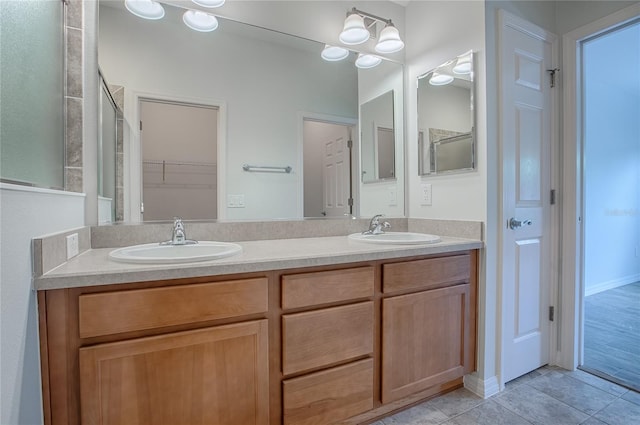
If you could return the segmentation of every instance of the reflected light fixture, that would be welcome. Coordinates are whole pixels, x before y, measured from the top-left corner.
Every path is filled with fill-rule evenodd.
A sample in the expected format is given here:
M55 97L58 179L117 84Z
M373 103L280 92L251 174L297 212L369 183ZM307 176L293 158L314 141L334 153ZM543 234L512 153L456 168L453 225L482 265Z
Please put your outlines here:
M363 54L361 52L355 62L356 67L363 69L367 69L372 68L380 64L382 60L381 58L374 55L368 54Z
M375 47L376 52L385 54L398 52L404 48L404 42L401 40L398 29L389 21L380 33L379 36L379 40Z
M458 57L456 63L453 68L453 72L456 74L470 74L472 66L471 65L471 59L469 55L466 55Z
M225 4L225 0L192 0L195 4L203 7L210 8L215 8L223 6Z
M354 7L353 11L348 14L345 20L343 29L339 36L339 40L346 45L354 45L366 42L370 38L370 33L364 23L364 18L357 13Z
M160 19L164 17L165 13L164 9L160 3L152 0L125 0L125 6L128 11L137 16L144 19L155 20Z
M325 46L320 56L325 60L330 61L339 61L348 57L349 53L349 50L345 48L337 46L325 45Z
M450 75L441 73L434 71L433 74L429 80L430 85L438 86L450 84L454 79L454 77Z
M187 10L183 15L183 20L185 24L190 28L196 31L204 32L208 32L213 31L218 27L218 22L215 16L198 10Z

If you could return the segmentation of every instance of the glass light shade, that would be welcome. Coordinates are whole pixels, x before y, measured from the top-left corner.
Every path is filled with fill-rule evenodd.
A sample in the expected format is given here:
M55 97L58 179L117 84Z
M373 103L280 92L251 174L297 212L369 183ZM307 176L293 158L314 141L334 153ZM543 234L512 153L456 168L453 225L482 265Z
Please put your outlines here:
M215 16L209 14L201 11L191 10L187 10L183 15L183 20L186 25L190 28L196 31L204 32L208 32L213 31L218 27L218 22Z
M156 20L160 19L164 17L165 13L164 9L161 4L155 1L151 0L125 0L125 6L128 11L137 16L141 18L152 20Z
M446 85L452 82L453 82L454 78L453 76L446 74L439 73L434 71L433 74L429 80L430 84L435 86Z
M339 40L346 45L352 45L364 43L369 39L370 35L369 30L365 27L364 18L356 13L351 13L345 20L343 30L339 36Z
M193 2L194 3L203 7L210 8L215 8L220 7L225 4L225 0L192 0Z
M373 55L367 54L362 54L361 52L355 62L356 67L361 69L365 69L372 68L380 64L382 60L381 58Z
M322 52L321 56L324 60L331 61L338 61L346 58L349 54L349 50L342 47L336 46L325 45L325 47Z
M391 24L387 24L380 33L378 42L375 47L376 52L385 54L398 52L404 48L404 43L401 39L399 35L399 31Z
M454 67L453 68L453 72L456 74L467 74L471 73L472 64L471 63L471 59L467 54L466 56L462 56L458 58Z

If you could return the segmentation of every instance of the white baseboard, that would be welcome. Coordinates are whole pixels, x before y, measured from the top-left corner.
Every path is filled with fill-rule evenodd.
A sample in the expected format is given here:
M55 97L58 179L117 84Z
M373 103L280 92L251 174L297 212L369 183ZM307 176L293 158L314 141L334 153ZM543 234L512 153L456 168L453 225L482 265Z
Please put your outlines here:
M485 399L489 398L500 391L497 375L484 380L480 379L476 373L472 374L466 375L463 377L464 387L475 394Z
M585 297L592 295L629 284L634 283L640 281L640 274L636 274L621 278L603 282L585 288Z

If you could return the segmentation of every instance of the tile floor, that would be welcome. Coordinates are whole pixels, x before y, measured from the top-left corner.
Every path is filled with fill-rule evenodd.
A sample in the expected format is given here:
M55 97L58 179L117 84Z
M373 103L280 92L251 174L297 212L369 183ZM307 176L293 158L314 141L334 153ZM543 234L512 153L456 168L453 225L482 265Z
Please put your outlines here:
M531 424L550 425L603 425L632 425L640 424L640 394L579 370L573 372L558 368L545 366L506 384L505 391L485 400L462 388L428 401L402 412L374 423L373 425L527 425Z

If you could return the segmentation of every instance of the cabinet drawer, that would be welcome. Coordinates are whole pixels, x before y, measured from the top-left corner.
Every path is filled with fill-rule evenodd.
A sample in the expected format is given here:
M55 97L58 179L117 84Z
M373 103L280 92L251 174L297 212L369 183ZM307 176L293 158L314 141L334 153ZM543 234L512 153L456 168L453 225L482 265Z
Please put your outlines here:
M373 359L367 359L297 378L283 381L284 425L304 425L333 423L360 414L373 408Z
M345 301L354 299L372 297L374 290L374 267L364 267L359 268L287 275L282 277L282 307L286 309L304 307L334 302Z
M80 337L85 338L118 333L151 329L167 326L178 325L266 312L268 307L268 289L267 278L248 279L135 290L130 290L80 295L79 300L79 325Z
M470 281L471 267L471 259L469 254L446 257L434 258L405 262L386 264L383 265L383 292L386 293L397 291L413 289L427 289L444 286L447 284L456 284Z
M373 330L374 326L373 301L283 316L283 371L286 375L332 364L372 353L373 349Z

